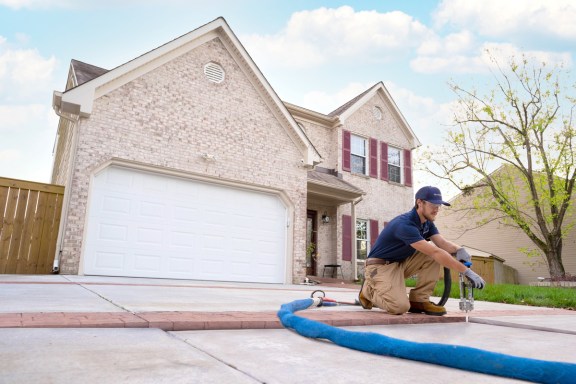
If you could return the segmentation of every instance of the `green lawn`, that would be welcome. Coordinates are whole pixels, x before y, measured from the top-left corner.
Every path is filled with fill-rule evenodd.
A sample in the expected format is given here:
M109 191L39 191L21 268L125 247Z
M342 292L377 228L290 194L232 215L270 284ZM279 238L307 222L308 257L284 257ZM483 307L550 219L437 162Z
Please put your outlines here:
M522 285L500 284L487 285L483 290L474 289L474 296L475 300L502 303L567 309L576 310L576 289L572 288L548 287L535 287ZM452 281L450 298L460 298L459 292L458 281ZM442 296L444 289L444 283L441 279L437 285L434 292L434 296ZM407 286L411 287L415 286L416 281L413 279L406 279Z

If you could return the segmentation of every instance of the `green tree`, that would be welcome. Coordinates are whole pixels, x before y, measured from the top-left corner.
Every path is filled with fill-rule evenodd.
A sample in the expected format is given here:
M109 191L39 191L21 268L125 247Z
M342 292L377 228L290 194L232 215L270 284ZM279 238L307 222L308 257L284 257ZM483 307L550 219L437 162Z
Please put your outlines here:
M466 90L453 83L449 84L457 96L458 104L454 116L455 125L449 129L447 143L439 150L425 153L426 171L451 183L464 193L474 197L473 209L484 212L481 216L485 222L496 218L521 229L545 256L550 274L554 278L566 277L562 259L563 239L572 227L569 217L576 174L574 155L574 137L573 116L576 100L571 94L576 89L573 84L565 88L564 78L570 75L560 66L548 67L546 63L536 63L523 56L519 61L512 57L504 67L490 54L494 70L495 87L485 95L479 96L476 90Z

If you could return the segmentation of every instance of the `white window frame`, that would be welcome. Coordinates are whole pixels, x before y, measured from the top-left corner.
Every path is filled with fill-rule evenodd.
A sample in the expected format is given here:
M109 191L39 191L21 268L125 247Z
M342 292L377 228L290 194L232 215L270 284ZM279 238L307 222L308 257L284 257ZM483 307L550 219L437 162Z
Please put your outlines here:
M401 184L403 181L403 153L402 149L394 147L388 146L388 179L389 181ZM394 160L394 156L397 152L398 156L397 160L398 158L397 164ZM397 170L398 179L395 178L396 173L392 171Z
M363 137L351 134L350 143L350 169L352 173L367 175L369 174L369 160L368 156L369 148L369 144L367 139ZM363 159L364 163L364 167L363 171L359 171L355 166L355 159ZM357 143L363 142L363 153L361 153L355 145L355 141Z
M356 256L357 260L365 260L370 250L370 245L369 241L370 237L370 225L369 220L363 219L356 219L355 233L356 249ZM364 225L365 238L358 237L359 231L362 231L361 225ZM365 254L361 254L362 250L365 250ZM362 247L362 243L364 243L364 247Z

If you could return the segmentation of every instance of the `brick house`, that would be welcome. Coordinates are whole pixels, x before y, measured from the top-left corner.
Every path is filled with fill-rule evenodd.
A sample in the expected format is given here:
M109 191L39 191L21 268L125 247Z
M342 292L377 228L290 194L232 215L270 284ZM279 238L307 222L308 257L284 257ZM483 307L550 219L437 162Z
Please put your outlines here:
M60 117L56 141L52 182L66 187L54 270L69 274L170 278L275 283L299 283L308 275L322 275L325 265L339 264L346 279L354 279L364 256L385 222L413 206L411 152L419 142L381 82L327 115L282 102L223 18L218 19L109 71L72 59L65 90L53 94L53 108Z

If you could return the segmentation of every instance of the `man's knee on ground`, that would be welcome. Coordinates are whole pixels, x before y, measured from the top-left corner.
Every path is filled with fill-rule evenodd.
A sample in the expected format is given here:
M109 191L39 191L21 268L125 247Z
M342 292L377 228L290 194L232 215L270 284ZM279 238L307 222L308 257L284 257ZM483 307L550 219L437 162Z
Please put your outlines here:
M400 315L406 313L410 309L410 305L409 302L404 303L404 302L400 303L387 303L386 307L386 311L390 314L396 315Z

